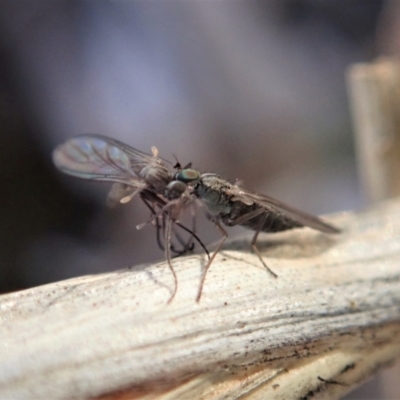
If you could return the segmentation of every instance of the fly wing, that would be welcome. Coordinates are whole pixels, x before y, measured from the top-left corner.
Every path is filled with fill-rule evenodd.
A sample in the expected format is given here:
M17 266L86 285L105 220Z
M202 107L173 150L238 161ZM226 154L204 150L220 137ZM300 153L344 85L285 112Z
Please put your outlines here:
M259 206L264 208L267 210L273 209L291 219L305 226L318 230L322 232L331 234L336 233L340 233L339 229L327 223L323 222L320 218L296 209L282 202L271 197L250 192L236 186L232 186L228 191L230 195L234 195L233 200L239 200L246 204L252 202Z
M114 139L94 134L85 134L73 138L60 145L54 150L52 155L54 163L58 169L67 174L84 179L100 181L116 182L137 187L146 187L146 184L140 179L139 175L142 169L147 166L157 164L164 167L162 160L158 158L139 151L120 142Z

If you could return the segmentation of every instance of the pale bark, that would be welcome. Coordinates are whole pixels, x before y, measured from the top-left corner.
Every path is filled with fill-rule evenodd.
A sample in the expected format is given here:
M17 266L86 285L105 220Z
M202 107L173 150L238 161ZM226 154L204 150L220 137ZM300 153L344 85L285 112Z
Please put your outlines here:
M0 398L25 399L33 398L64 399L92 397L116 398L119 390L128 398L190 398L213 399L245 397L249 399L295 399L313 393L315 398L333 398L341 396L382 366L392 361L400 352L400 200L384 203L364 212L340 214L327 219L344 230L342 234L330 236L304 228L285 233L260 236L260 248L266 262L279 276L275 279L263 269L256 256L249 252L249 239L229 244L210 267L200 304L195 302L201 271L206 261L202 254L173 260L179 283L177 295L171 304L167 304L173 285L172 275L165 262L94 276L86 276L6 295L0 297Z

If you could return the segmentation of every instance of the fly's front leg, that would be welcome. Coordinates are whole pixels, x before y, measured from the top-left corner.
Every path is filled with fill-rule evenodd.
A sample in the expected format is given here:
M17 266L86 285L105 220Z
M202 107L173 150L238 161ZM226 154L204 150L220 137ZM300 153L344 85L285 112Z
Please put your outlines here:
M200 245L203 249L207 255L208 259L210 259L209 251L207 249L196 233L195 233L178 222L174 221L174 224L190 234Z
M150 203L154 204L161 208L161 206L165 206L166 203L161 199L151 193L145 193L141 192L140 196L144 203L149 209L153 217L158 214L158 218L155 219L156 223L157 233L157 242L161 250L165 250L163 245L161 241L161 229L165 238L166 225L165 219L168 218L168 214L164 213L164 215L159 214L153 207ZM175 253L179 256L187 252L188 250L191 251L194 245L193 240L196 240L207 254L208 259L210 259L209 253L207 249L195 232L195 213L193 213L193 230L189 229L177 221L173 221L172 230L175 225L179 227L186 232L189 233L192 240L192 244L186 244L182 251L177 251L171 243L171 251ZM178 234L174 229L174 233L178 240ZM162 222L162 226L160 223L160 218ZM184 243L182 239L182 243Z
M161 228L165 233L165 221L164 217L162 223L163 227L161 227L160 222L158 217L156 220L156 236L158 247L163 251L164 251L164 247L161 241ZM147 207L150 211L152 216L156 215L156 211L155 210L150 204L148 199L141 193L140 192L140 196L143 202Z
M194 205L193 203L190 207L191 214L192 218L192 227L191 229L193 233L196 233L196 215L194 207ZM192 251L194 248L194 244L195 246L193 239L194 239L193 235L191 236L190 237L188 243L187 241L187 246L190 251Z
M251 246L254 252L257 256L262 264L269 273L276 278L278 277L277 274L272 271L266 264L263 259L256 245L257 238L267 219L268 214L263 208L258 208L236 218L228 221L230 226L240 225L241 224L262 214L263 214L257 227L254 235L251 241ZM272 225L273 221L272 215L271 218L270 225Z
M172 227L172 228L175 238L179 243L182 247L182 250L177 250L173 244L171 242L171 250L178 256L185 254L189 251L193 251L194 244L189 245L187 240L186 242L177 231L174 226L178 224L176 222ZM189 239L191 242L192 238L192 234Z
M179 254L177 255L184 254L189 251L193 251L193 250L195 246L194 240L197 236L196 235L196 218L195 213L193 207L193 205L190 206L192 218L192 227L187 231L191 233L187 241L180 237L178 233L174 230L174 235L175 233L176 238L182 246L183 247L183 251ZM177 225L181 227L183 226L179 225Z
M166 227L165 220L165 215L161 216L158 216L154 221L156 228L156 237L157 243L159 248L163 251L165 250L161 238L161 230L163 233L164 238L165 236L165 231ZM157 213L155 209L150 203L150 199L149 199L142 193L140 193L140 197L151 213L151 217L153 217L157 215ZM179 256L185 252L185 250L182 252L175 250L172 244L171 245L171 250ZM153 196L153 202L160 207L160 204L155 203L156 196ZM160 219L162 220L162 224L160 223Z
M178 256L183 254L194 249L195 245L194 241L196 240L207 254L208 260L210 257L209 252L196 233L196 216L194 211L193 205L191 205L192 215L192 229L189 229L180 223L174 220L173 230L176 238L180 243L183 247L182 251L176 251L172 245L171 250L175 252ZM183 230L190 234L189 239L185 242L183 238L181 238L174 228L175 225L179 227Z

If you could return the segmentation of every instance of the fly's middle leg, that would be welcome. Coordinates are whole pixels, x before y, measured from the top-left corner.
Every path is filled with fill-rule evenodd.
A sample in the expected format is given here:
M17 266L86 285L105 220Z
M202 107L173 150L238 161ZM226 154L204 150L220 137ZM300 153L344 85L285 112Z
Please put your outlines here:
M207 272L216 255L217 255L225 241L228 236L227 232L223 229L217 221L214 221L216 227L220 232L223 236L220 241L216 249L209 260L204 269L203 275L202 275L199 287L198 293L196 298L196 302L199 302L200 300L204 284Z
M166 222L164 242L165 244L164 248L168 266L172 273L174 280L174 289L170 298L167 303L168 305L172 301L176 294L178 285L176 273L172 265L171 254L171 237L172 225L173 221L172 219L170 210L168 210L168 214L167 212L165 223Z

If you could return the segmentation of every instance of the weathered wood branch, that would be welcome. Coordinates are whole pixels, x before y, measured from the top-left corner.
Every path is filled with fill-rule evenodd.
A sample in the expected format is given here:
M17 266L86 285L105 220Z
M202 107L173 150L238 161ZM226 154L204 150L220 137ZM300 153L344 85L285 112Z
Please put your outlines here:
M348 70L347 77L349 97L354 125L356 149L360 177L366 193L371 201L379 201L400 195L400 60L382 57L371 63L360 63L351 65Z
M192 398L212 399L245 397L251 399L295 399L313 394L315 398L334 398L342 395L400 354L400 200L379 204L366 212L346 213L331 217L330 221L343 229L342 235L329 236L307 229L260 237L260 247L267 263L280 277L274 280L248 250L249 240L232 243L217 257L208 274L200 304L195 302L202 267L205 263L204 256L192 256L173 260L179 281L178 293L171 304L167 304L173 285L171 273L165 263L134 268L101 275L82 277L6 295L0 297L0 398L42 398L61 399L98 397L103 399L122 398Z

